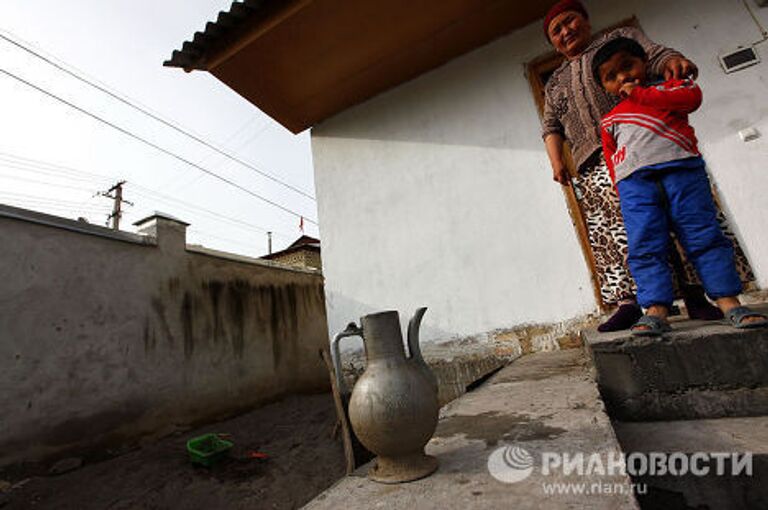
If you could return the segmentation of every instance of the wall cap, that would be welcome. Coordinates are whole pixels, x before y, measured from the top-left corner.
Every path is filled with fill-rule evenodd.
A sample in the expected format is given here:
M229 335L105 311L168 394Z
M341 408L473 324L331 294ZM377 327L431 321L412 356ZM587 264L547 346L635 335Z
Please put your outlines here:
M187 251L195 253L232 261L265 267L272 269L278 269L293 272L322 276L322 271L319 269L314 269L291 266L260 258L254 258L204 247L200 245L187 245Z
M184 226L189 226L190 224L186 222L167 213L164 213L156 210L153 214L137 221L132 225L137 226L141 226L158 219L165 220L173 222L180 224Z
M0 204L0 218L4 218L22 221L83 234L91 235L130 243L155 246L157 243L155 238L151 236L147 236L123 231L117 231L110 228L30 210L19 208L4 204Z

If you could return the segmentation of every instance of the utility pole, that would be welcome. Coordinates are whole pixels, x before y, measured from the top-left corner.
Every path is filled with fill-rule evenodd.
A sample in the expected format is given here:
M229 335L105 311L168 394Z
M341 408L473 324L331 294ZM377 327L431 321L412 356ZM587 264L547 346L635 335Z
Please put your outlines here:
M272 232L270 231L267 232L268 238L268 254L272 254Z
M109 226L109 221L112 220L112 230L119 230L119 226L122 213L122 209L121 208L123 203L133 206L134 204L122 198L122 186L127 182L123 180L124 181L119 181L107 191L98 193L98 195L113 199L114 200L112 213L107 218L106 226ZM114 195L110 194L114 192Z

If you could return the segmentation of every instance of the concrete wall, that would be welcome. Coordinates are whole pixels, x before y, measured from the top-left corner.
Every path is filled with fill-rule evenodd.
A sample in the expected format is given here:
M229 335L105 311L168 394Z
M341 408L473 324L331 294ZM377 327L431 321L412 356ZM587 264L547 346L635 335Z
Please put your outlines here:
M242 258L230 259L198 249L185 249L185 225L158 217L142 226L151 237L111 232L103 228L0 206L0 414L0 464L124 441L140 435L164 433L184 425L214 419L249 409L288 392L327 390L329 377L317 353L328 342L321 274L316 271L281 268L272 263Z
M561 192L553 182L539 132L539 121L525 73L525 63L550 50L537 22L343 113L312 129L312 139L317 192L323 239L323 259L330 328L332 334L362 314L390 307L409 312L422 304L431 307L423 325L426 339L440 340L533 323L556 323L596 311L587 268ZM711 172L762 286L768 283L768 237L765 233L767 180L764 174L768 137L744 145L736 134L739 129L752 125L768 135L768 62L727 76L720 70L715 57L720 51L757 40L761 35L740 0L651 0L614 2L595 0L587 2L596 30L636 14L646 32L657 41L680 49L699 64L706 103L693 117ZM768 9L755 9L768 27Z

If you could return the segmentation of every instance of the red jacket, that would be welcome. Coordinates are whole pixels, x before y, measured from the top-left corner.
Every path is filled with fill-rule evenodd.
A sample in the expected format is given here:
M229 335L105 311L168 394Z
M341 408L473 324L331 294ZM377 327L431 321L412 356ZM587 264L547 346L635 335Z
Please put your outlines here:
M605 158L614 182L630 176L636 169L700 155L694 131L688 122L688 114L696 110L701 104L702 96L700 88L691 80L670 80L658 85L646 87L635 87L629 96L610 111L603 119L601 125L601 134Z

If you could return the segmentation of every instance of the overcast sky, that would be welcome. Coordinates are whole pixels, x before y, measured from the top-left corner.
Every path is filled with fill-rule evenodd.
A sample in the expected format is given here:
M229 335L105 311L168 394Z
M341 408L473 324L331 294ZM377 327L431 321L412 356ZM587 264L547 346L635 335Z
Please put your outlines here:
M315 201L265 178L69 76L4 40L0 40L0 202L71 218L86 217L91 223L104 224L112 204L110 199L92 196L125 179L124 198L136 204L127 207L120 229L134 231L133 223L157 210L172 214L190 223L188 242L251 256L266 254L266 230L274 231L273 249L282 249L299 236L299 217L284 211L103 124L8 76L8 72L142 137L304 217L305 234L319 236ZM258 168L314 196L309 134L293 135L207 73L189 73L161 66L176 48L232 4L230 0L37 0L3 0L0 4L0 33L109 88Z

